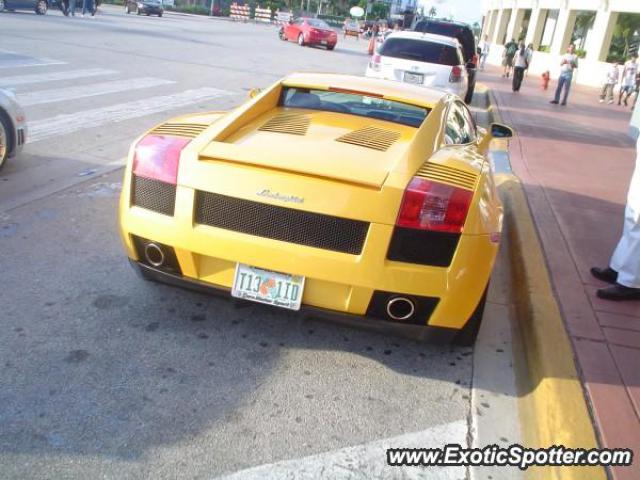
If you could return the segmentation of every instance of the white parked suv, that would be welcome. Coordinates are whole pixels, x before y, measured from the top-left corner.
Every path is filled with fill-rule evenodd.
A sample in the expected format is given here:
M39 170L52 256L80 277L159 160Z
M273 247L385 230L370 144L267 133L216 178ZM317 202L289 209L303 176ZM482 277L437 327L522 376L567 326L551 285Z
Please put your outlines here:
M440 35L409 31L391 33L372 57L366 71L365 76L398 81L441 89L457 95L464 99L468 88L468 79L460 44L456 39Z

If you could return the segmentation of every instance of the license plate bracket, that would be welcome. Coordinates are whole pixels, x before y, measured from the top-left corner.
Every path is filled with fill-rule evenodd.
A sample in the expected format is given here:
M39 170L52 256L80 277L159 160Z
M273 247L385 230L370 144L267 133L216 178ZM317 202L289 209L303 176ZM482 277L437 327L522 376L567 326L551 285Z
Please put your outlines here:
M424 83L424 75L418 73L410 72L404 72L403 79L404 82L407 83L416 84L420 84Z

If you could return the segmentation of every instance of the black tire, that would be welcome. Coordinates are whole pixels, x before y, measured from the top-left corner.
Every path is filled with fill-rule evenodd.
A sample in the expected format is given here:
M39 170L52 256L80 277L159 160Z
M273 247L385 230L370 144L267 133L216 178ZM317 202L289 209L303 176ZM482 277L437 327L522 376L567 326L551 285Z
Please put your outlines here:
M160 12L158 15L158 17L162 17L163 16L163 12Z
M36 4L36 5L34 10L36 14L40 15L44 15L46 14L48 9L48 5L46 0L39 0Z
M286 41L286 37L284 32L284 28L281 28L278 33L279 37L282 41Z
M0 171L6 163L6 162L12 149L13 138L12 133L12 128L10 123L7 118L5 118L3 111L0 110Z
M297 44L303 47L305 46L304 37L302 33L300 33L298 37Z
M331 46L327 46L327 50L331 51L335 49L335 45Z
M487 286L476 308L464 327L458 332L454 338L452 343L456 345L468 347L473 346L476 340L482 320L487 298L488 286Z

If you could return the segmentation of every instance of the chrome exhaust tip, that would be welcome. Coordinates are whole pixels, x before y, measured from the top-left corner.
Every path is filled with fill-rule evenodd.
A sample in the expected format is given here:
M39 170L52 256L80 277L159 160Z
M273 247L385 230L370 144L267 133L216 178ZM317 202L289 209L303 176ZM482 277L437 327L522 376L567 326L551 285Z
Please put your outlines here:
M388 301L386 308L387 315L394 320L399 321L403 321L408 319L412 317L415 312L415 307L414 303L410 300L404 297L396 297Z
M161 267L165 262L165 255L162 249L156 243L150 242L145 245L144 250L144 255L146 260L151 266L156 267Z

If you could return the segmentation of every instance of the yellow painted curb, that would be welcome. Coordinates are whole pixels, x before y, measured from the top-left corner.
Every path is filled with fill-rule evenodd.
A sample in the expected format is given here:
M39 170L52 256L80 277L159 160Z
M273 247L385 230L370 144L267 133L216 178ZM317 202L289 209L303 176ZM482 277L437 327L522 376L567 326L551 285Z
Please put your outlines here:
M510 261L513 297L524 356L526 379L521 386L520 417L526 447L549 447L560 444L567 447L589 449L598 447L596 436L574 360L574 353L553 291L542 248L531 214L523 188L518 178L510 174L496 174L496 182L504 207L505 236L504 241ZM537 467L527 470L527 478L542 479L572 479L599 480L608 478L603 467ZM498 123L502 120L489 90L489 113ZM492 147L507 150L507 146L503 143Z

